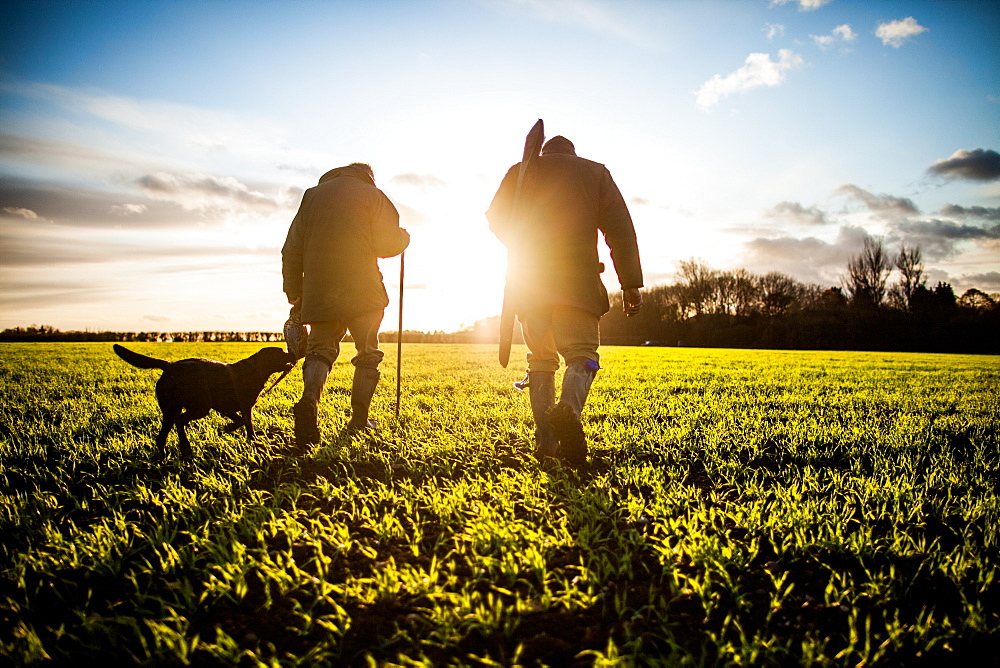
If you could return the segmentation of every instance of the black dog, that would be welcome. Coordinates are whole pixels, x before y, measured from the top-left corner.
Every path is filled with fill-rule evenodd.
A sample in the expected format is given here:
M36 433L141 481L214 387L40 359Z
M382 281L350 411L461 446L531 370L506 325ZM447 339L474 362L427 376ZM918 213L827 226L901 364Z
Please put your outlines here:
M182 457L190 459L192 452L184 427L192 421L206 416L213 409L233 422L223 430L228 434L244 425L248 442L254 441L255 436L251 411L271 374L282 372L286 374L293 368L296 360L294 356L277 347L264 348L247 358L231 364L205 359L187 359L175 362L164 361L137 353L116 344L112 347L116 354L131 365L146 369L156 368L164 371L156 385L156 397L163 415L161 428L155 440L159 455L163 456L169 431L176 425Z

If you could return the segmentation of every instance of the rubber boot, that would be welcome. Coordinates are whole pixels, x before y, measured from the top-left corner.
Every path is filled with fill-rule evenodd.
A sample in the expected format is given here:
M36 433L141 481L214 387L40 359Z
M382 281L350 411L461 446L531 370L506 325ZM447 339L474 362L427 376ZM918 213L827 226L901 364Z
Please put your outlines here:
M530 402L535 424L535 441L536 445L535 456L540 462L548 457L555 457L558 445L549 418L549 414L555 404L555 384L553 372L528 372L529 381L528 385Z
M318 403L331 368L330 363L324 358L318 355L308 355L303 364L303 393L301 398L293 407L295 437L297 449L301 451L309 446L320 443L320 435L318 427Z
M599 366L597 362L584 358L576 358L569 363L564 376L560 401L548 415L559 443L557 457L572 467L580 467L586 463L587 451L587 444L580 417L590 389Z
M351 395L352 416L347 426L349 431L366 431L377 428L377 422L368 418L370 406L381 374L377 369L362 367L356 367L354 372Z

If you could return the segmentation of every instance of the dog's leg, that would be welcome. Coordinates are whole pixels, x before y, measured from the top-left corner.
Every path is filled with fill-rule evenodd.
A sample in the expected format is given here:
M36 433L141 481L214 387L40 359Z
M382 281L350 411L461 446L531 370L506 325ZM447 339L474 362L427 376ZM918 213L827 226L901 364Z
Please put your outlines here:
M245 421L241 415L237 412L232 412L230 413L222 413L223 417L228 418L231 422L223 428L221 433L228 434L240 428L245 426Z
M252 407L248 407L244 409L243 413L245 417L244 422L246 429L247 442L252 443L255 439L255 431L252 420Z
M203 416L193 414L189 411L185 411L175 420L178 433L180 453L183 459L188 460L192 459L193 455L192 449L189 441L186 435L185 428L190 422Z
M163 459L166 454L166 444L168 436L174 424L175 416L168 416L164 414L161 427L155 439L156 452L154 454L154 459Z

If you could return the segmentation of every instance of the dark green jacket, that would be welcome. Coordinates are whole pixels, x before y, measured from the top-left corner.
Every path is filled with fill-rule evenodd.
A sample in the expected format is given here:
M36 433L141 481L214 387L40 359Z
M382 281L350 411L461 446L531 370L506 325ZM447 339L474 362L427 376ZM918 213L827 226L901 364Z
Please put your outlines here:
M538 157L522 188L522 199L517 217L512 210L520 162L509 169L486 214L492 231L508 249L507 299L514 298L515 311L519 314L538 306L561 305L574 306L601 316L609 310L608 295L599 274L605 269L599 261L597 246L599 229L609 247L622 289L643 287L643 280L634 226L621 193L604 165L578 157L572 152L550 152Z
M366 312L385 309L389 302L376 259L400 254L409 244L409 234L398 226L399 217L395 207L365 171L353 167L342 167L330 171L321 178L318 185L306 191L298 211L289 229L282 251L283 290L291 298L302 296L302 322L309 323L324 321L341 321Z

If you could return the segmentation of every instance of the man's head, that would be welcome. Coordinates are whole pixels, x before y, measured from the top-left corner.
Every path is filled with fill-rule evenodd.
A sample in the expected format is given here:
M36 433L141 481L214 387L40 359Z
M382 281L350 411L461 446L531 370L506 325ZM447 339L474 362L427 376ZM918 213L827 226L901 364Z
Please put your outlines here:
M374 175L372 167L368 163L356 162L355 163L351 163L348 167L357 169L364 172L374 180Z
M367 163L356 162L345 166L333 169L327 172L318 180L320 184L333 178L344 174L346 170L353 170L360 173L374 184L374 176L372 167Z
M541 150L541 155L556 153L576 155L574 146L572 142L561 135L557 135L546 141Z

